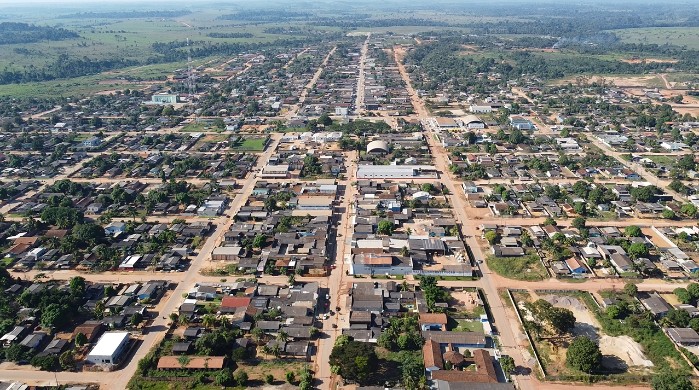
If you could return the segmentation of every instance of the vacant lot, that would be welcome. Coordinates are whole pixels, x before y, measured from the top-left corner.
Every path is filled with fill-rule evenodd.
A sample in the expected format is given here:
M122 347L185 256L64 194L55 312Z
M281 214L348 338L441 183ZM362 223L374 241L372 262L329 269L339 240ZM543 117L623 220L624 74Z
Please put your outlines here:
M541 297L556 307L565 308L572 311L576 318L576 323L573 332L574 336L583 335L599 343L603 358L602 364L604 368L614 372L625 371L635 367L637 368L652 367L653 363L647 359L641 346L628 336L620 336L614 337L604 334L599 323L592 312L588 309L585 303L575 297L552 295L543 296Z
M538 255L534 254L521 257L488 257L486 263L491 270L501 276L511 279L527 281L538 281L547 278L548 274L539 259Z
M266 138L245 138L241 141L239 141L232 146L233 149L240 151L253 151L260 152L264 150L267 141Z

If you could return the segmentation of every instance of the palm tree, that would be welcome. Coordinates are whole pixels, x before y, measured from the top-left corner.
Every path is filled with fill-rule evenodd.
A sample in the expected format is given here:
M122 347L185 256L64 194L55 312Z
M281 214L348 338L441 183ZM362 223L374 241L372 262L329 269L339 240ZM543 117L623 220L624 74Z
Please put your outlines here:
M264 345L261 350L265 355L270 355L272 354L272 350L271 349L268 345Z
M275 343L271 348L271 352L275 357L279 357L281 354L281 348L279 344L277 343Z
M283 331L279 331L276 337L276 340L282 342L287 342L289 337L287 333L286 332L282 330Z
M203 316L202 321L203 326L208 329L213 328L216 324L216 317L211 314L207 314Z

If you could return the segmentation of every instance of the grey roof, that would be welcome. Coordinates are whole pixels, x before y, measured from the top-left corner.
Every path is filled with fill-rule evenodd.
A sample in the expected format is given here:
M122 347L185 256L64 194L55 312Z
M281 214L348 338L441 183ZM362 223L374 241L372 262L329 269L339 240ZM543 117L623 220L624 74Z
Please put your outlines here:
M473 332L453 332L431 331L424 331L423 335L426 339L434 341L441 344L456 344L479 345L486 345L486 338L483 333Z
M652 314L656 315L663 314L667 312L672 309L672 306L667 303L663 298L656 294L651 294L649 297L641 300L644 305L650 310Z

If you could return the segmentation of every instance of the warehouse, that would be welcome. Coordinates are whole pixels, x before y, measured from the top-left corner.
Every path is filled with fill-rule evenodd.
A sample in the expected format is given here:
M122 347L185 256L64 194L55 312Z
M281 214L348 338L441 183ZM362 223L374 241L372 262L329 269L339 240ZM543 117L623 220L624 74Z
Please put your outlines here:
M129 341L129 332L105 332L84 360L88 362L99 365L113 365L118 363L122 355L125 351Z
M410 178L437 178L436 168L433 166L409 165L359 165L357 168L357 179L387 179Z

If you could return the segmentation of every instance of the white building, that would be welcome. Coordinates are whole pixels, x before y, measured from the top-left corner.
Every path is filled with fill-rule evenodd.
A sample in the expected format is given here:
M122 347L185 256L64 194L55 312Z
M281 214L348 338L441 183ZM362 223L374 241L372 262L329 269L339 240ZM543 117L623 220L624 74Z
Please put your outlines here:
M129 341L130 334L127 332L107 332L102 335L97 343L90 352L85 359L85 361L98 365L113 365L117 363L122 355L125 351Z

